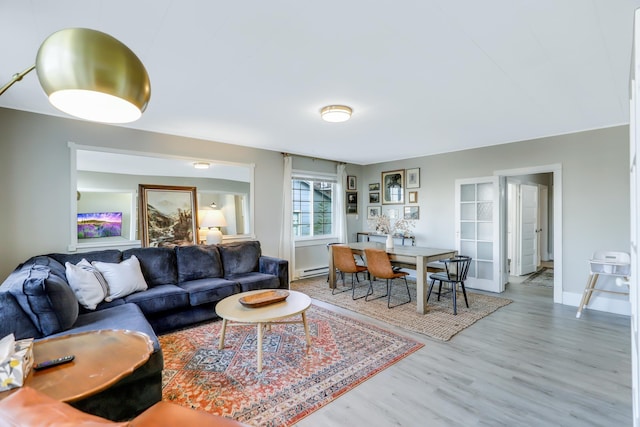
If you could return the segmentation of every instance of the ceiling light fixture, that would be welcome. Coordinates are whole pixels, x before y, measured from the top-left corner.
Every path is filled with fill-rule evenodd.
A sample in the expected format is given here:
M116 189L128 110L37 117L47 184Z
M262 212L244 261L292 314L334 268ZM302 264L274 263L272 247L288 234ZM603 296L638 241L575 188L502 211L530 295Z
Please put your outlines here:
M136 55L125 45L110 35L94 30L83 28L68 28L53 33L42 44L37 53L35 64L21 72L14 74L9 82L0 88L0 95L31 71L36 69L39 81L53 106L69 115L88 120L107 123L127 123L139 119L146 108L150 98L150 81L145 67Z
M210 166L211 165L207 162L194 162L193 164L194 168L199 169L208 169Z
M321 112L321 116L325 121L330 122L342 122L347 121L351 117L352 111L351 107L340 105L330 105L322 108Z

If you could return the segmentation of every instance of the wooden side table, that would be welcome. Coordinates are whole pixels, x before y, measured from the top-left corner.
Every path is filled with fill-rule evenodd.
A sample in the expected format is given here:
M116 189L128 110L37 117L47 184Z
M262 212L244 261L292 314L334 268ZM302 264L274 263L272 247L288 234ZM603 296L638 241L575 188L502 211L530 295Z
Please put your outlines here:
M104 390L130 374L148 360L153 351L153 345L149 336L140 332L124 330L99 330L61 336L34 342L34 363L73 354L75 358L72 362L38 371L32 370L25 381L26 385L62 402L72 402L83 399ZM0 393L0 400L8 396L18 389L14 389Z

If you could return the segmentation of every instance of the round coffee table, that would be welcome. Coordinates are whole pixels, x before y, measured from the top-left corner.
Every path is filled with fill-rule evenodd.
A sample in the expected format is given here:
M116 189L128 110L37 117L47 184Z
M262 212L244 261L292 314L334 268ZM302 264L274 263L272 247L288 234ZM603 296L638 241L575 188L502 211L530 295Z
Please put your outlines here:
M252 308L246 307L239 302L241 298L268 290L258 290L239 293L231 296L220 301L215 307L216 314L223 319L218 349L223 350L226 330L226 326L257 325L257 371L262 372L262 345L264 328L272 324L279 323L285 324L300 323L304 325L307 346L311 346L309 331L305 313L312 303L310 297L303 293L290 290L287 298L283 301L259 307ZM282 320L300 314L302 321L290 321ZM229 321L234 322L229 325Z

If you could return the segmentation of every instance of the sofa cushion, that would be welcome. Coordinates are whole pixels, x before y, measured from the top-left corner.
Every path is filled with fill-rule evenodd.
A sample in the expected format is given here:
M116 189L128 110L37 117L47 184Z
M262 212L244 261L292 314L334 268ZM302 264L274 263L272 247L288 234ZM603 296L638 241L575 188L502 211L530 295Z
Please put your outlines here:
M218 245L224 269L224 277L228 277L232 275L240 274L258 271L259 263L259 259L261 255L261 249L259 241L246 241L242 242L237 242Z
M228 280L221 278L206 278L180 283L179 286L187 292L189 296L189 302L191 306L196 306L208 303L217 302L226 297L240 292L240 286L237 282Z
M124 298L125 302L130 303L134 303L139 306L145 315L189 306L189 298L187 292L183 289L175 285L159 285L148 289L144 292L139 292L129 295Z
M239 282L242 292L261 289L275 289L280 287L280 282L278 277L273 275L256 272L241 274L229 276L228 279Z
M67 262L65 263L67 280L77 299L82 306L90 310L94 310L99 303L103 301L108 294L108 285L102 274L84 258L76 265Z
M18 270L14 271L3 285L7 284L8 290L18 302L23 310L30 318L32 322L43 335L48 335L70 328L78 317L79 307L77 299L65 279L53 274L50 267L36 264L24 265Z
M133 256L119 263L107 263L96 261L91 263L104 277L108 284L109 292L105 300L110 301L115 299L124 297L138 291L142 291L147 289L147 284L142 274L137 256Z
M177 246L175 249L178 272L178 283L205 278L219 278L223 277L223 272L220 254L216 245L193 245L189 246Z
M90 262L97 261L111 263L119 263L122 259L122 251L115 249L110 249L108 250L92 251L88 252L68 254L57 253L49 254L48 256L54 259L64 266L67 261L73 264L77 264L84 258Z
M165 248L149 247L147 248L135 248L126 250L122 253L123 261L134 255L138 258L143 275L149 287L165 284L176 284L178 281L176 258L173 248Z
M37 338L41 336L41 332L37 329L15 298L11 293L0 288L0 307L1 313L0 330L0 338L13 333L17 340L28 338Z
M136 331L144 333L150 337L153 344L154 352L159 351L160 347L157 336L151 326L138 306L134 304L123 304L112 307L102 310L98 310L79 315L77 320L72 329L67 331L50 335L53 337L74 333L107 329L120 329Z

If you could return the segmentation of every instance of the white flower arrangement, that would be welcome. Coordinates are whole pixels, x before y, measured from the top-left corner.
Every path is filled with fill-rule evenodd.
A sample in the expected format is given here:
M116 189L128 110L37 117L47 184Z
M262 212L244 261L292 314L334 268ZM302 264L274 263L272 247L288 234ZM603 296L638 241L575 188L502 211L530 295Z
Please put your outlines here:
M383 234L410 236L412 231L415 226L415 220L398 219L392 223L390 218L385 213L367 221L369 228L373 229L377 232Z

